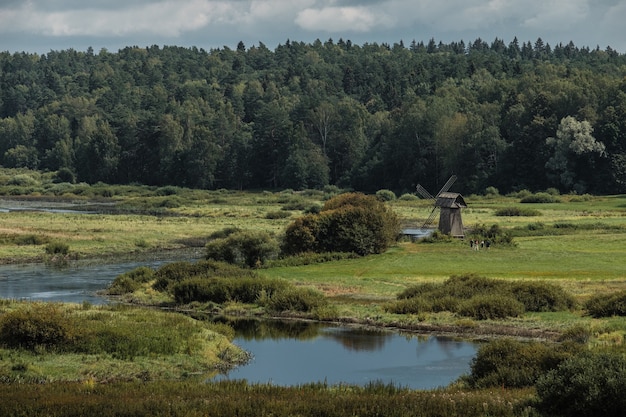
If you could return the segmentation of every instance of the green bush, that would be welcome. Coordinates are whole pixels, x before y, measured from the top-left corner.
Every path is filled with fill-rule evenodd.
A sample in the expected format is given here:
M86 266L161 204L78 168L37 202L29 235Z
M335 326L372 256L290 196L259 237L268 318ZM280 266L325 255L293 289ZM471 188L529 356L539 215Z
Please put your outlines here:
M402 299L384 306L385 311L395 314L417 314L431 312L433 311L433 304L427 297L414 297Z
M576 301L573 296L569 294L559 286L551 283L530 281L516 282L511 285L511 291L515 299L522 303L526 311L541 312L552 312L570 310L576 307Z
M524 305L510 296L495 294L497 295L478 295L460 304L458 312L461 316L470 317L479 320L484 320L501 319L509 317L518 317L524 313Z
M497 216L508 217L524 216L529 217L536 216L540 216L541 212L538 210L530 208L514 207L507 207L505 208L497 209L494 214Z
M552 345L536 342L523 342L510 339L498 339L481 346L470 365L470 373L466 380L472 388L484 388L495 387L514 388L525 387L534 385L538 378L550 370L555 368L562 362L578 352L582 348L577 345Z
M289 311L302 312L311 312L316 309L326 306L328 303L323 294L311 288L299 288L291 287L281 291L276 292L272 295L267 297L268 301L266 306L269 310L279 312Z
M239 232L242 230L236 227L228 227L223 229L222 229L212 233L209 237L211 239L218 239L225 238L229 236L234 233Z
M39 181L27 174L18 174L10 178L6 185L12 185L22 187L30 187L39 185Z
M416 195L409 193L403 193L398 199L398 200L403 201L414 201L419 200L419 199Z
M0 343L11 348L22 348L30 350L41 348L54 350L61 349L72 339L72 332L73 326L69 316L64 313L57 305L48 303L37 303L24 306L0 316Z
M143 266L117 276L113 281L107 290L107 293L113 295L121 295L134 292L141 287L141 284L151 281L155 274L153 269Z
M67 255L69 252L69 246L68 244L63 242L55 241L56 242L51 242L47 244L45 248L45 252L50 255Z
M490 186L485 189L485 196L489 198L494 198L500 196L499 191L496 187Z
M54 180L55 183L69 183L73 184L76 180L74 172L68 168L64 167L59 169L56 173Z
M244 270L236 266L221 262L205 260L193 263L184 261L170 263L157 269L154 274L155 282L152 287L158 291L171 291L172 286L181 281L199 276L206 277L253 277L257 276L251 271Z
M348 193L339 195L327 201L319 214L309 214L296 220L287 227L281 250L287 255L293 255L306 252L352 252L362 255L381 253L397 240L400 230L398 218L386 205L375 197L357 193Z
M550 194L546 192L540 192L521 198L520 203L556 203L560 201L558 197Z
M626 316L626 291L622 291L612 294L598 294L587 301L584 306L590 316L597 318L616 316Z
M393 191L386 189L380 189L382 190L378 190L375 194L377 199L383 202L393 201L397 198L395 193Z
M206 244L206 253L207 259L222 261L241 266L256 267L263 265L266 261L277 257L280 251L278 243L269 233L262 231L244 231L231 234L226 238L214 240Z
M567 417L622 417L626 408L626 362L622 355L603 353L585 353L568 359L539 379L536 385L537 394L539 399L538 408L548 415Z
M15 236L12 240L15 244L19 246L26 245L42 245L50 242L50 238L48 236L36 234L30 234L26 235L19 235Z
M291 217L291 213L287 211L271 211L266 213L265 218L268 219L273 220L278 219L282 219L286 218Z
M262 296L271 298L274 294L283 290L287 287L287 283L279 280L272 280L258 277L254 278L213 278L195 277L179 282L173 286L172 292L177 303L186 304L194 301L201 302L213 302L218 304L222 304L228 302L238 302L250 304L256 303Z
M426 283L410 286L397 295L397 301L386 306L387 311L400 314L447 311L479 319L493 319L518 316L527 311L558 311L569 310L576 307L575 299L560 287L556 285L539 281L511 283L507 281L487 278L471 274L452 276L441 284Z

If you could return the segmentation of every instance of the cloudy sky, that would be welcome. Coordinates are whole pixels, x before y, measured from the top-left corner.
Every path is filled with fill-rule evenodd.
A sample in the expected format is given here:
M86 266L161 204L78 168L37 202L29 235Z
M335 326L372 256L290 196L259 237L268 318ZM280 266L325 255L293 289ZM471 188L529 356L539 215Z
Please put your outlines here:
M539 37L551 45L573 41L577 46L604 49L608 46L626 54L626 0L229 0L0 0L0 51L44 53L71 48L82 51L91 46L96 52L103 48L113 52L126 46L173 45L208 49L226 46L234 49L240 40L248 47L262 43L272 49L288 40L307 42L345 39L357 44L386 42L392 44L401 40L407 45L413 40L428 42L431 38L445 43L462 40L467 43L478 38L490 42L497 37L509 43L516 35L520 42L530 41L534 44Z

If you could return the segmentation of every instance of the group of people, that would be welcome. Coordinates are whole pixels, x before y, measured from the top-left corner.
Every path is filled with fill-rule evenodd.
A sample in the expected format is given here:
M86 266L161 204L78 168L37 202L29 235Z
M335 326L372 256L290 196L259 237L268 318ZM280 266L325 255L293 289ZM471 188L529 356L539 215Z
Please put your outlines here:
M471 239L470 242L470 248L477 251L484 248L489 249L490 245L491 247L491 242L488 240L481 240L480 242L477 240Z

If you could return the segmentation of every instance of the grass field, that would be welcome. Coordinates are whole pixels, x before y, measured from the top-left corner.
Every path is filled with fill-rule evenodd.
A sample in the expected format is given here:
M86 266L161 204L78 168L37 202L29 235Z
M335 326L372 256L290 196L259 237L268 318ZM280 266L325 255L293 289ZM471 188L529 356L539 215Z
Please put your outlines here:
M496 279L546 281L558 284L581 303L593 295L626 290L626 196L559 196L559 203L521 204L518 196L467 196L463 219L469 235L474 227L495 225L512 234L514 245L499 245L473 252L465 239L426 243L403 240L383 254L300 266L279 266L259 269L258 274L320 289L334 305L333 320L427 332L450 332L473 338L513 336L555 340L564 332L581 327L589 331L588 347L625 351L626 325L625 317L591 318L580 308L572 311L534 312L503 320L472 320L448 312L417 314L393 314L384 309L402 290L417 283L440 283L451 276L473 274ZM525 407L533 397L532 390L470 391L453 387L423 396L381 387L363 391L355 388L295 387L280 391L290 401L277 404L275 388L209 385L206 389L174 382L151 384L97 384L101 379L136 380L143 375L152 380L171 380L195 373L218 348L207 346L196 359L179 354L138 356L129 361L109 353L84 353L44 354L2 348L0 374L29 376L25 384L8 384L2 398L8 414L43 415L62 408L79 414L106 406L111 415L132 410L144 414L190 415L202 409L237 415L242 409L235 400L243 389L250 393L246 405L289 415L322 404L348 401L353 412L359 404L384 404L375 396L394 397L394 401L415 396L408 404L423 398L430 415L532 415ZM0 212L0 262L48 261L47 244L61 241L69 246L69 259L120 257L155 251L193 247L201 249L213 233L228 227L265 230L279 237L288 224L310 207L322 205L329 194L317 191L247 192L186 190L136 186L114 187L103 185L64 185L65 194L54 193L55 186L0 196L0 208L34 205L44 209L61 205L81 208L107 206L107 213L87 214L9 210ZM430 211L430 202L421 200L388 202L405 227L419 227ZM532 216L497 216L497 210L511 207L537 210ZM31 383L35 381L79 381L64 385ZM4 299L3 314L20 304ZM223 310L246 314L246 307L234 305ZM140 320L152 321L150 309L137 314ZM209 402L205 396L224 397L224 402ZM94 403L85 409L84 396L88 394ZM124 391L124 402L109 399ZM68 307L81 316L81 306ZM167 387L157 398L151 392ZM91 312L107 316L119 313ZM399 410L393 405L386 414ZM88 313L94 307L82 306Z

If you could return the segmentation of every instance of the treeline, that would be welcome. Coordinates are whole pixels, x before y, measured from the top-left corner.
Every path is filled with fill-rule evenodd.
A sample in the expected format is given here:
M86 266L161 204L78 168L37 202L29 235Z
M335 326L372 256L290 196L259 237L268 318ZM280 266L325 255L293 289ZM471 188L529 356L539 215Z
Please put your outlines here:
M413 191L418 182L434 193L453 172L459 179L455 187L466 193L481 193L490 185L502 192L556 188L564 192L614 193L626 191L626 56L611 49L578 48L572 43L552 47L539 39L535 43L476 40L472 42L372 44L355 45L348 41L285 42L272 51L264 45L210 50L175 47L128 47L117 52L64 50L38 54L0 52L0 165L61 172L61 181L124 183L212 188L319 188L329 184L365 191L389 189L399 192Z

